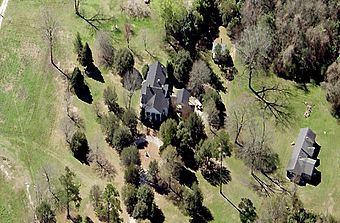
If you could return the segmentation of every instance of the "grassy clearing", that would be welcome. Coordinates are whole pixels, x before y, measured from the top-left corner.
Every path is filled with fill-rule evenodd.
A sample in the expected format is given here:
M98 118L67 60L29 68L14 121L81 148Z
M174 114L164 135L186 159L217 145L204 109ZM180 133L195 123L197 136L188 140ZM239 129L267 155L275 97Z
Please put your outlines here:
M58 74L47 64L45 41L41 38L41 7L51 7L59 19L59 32L55 58L64 70L70 71L77 65L72 43L76 32L80 32L93 49L94 33L86 23L74 15L72 1L56 0L54 1L40 1L10 2L3 25L0 31L0 136L0 149L10 153L29 170L33 182L42 166L48 164L56 168L56 178L66 165L76 172L82 185L81 193L84 200L79 213L95 219L88 197L88 192L94 183L104 186L106 181L97 179L92 168L81 164L72 157L65 144L59 128L63 112L63 88L56 78ZM340 180L339 168L340 163L339 159L340 127L328 112L329 105L324 98L324 93L320 88L309 86L310 92L306 93L294 87L294 83L276 79L275 80L291 86L293 95L289 100L294 110L295 118L288 129L274 128L273 147L280 155L281 164L279 172L284 175L286 165L291 155L290 142L296 139L299 128L309 126L317 133L317 140L322 147L320 155L321 163L319 169L322 173L322 182L318 187L307 186L298 190L306 207L322 213L330 212L340 218L340 192L337 186ZM114 12L115 21L106 27L112 31L115 48L126 46L122 32L113 32L115 24L122 30L125 23L131 23L134 32L130 45L136 56L136 67L140 69L143 64L151 62L157 59L165 64L167 57L162 41L162 29L159 14L160 0L154 0L151 4L151 18L139 20L130 19L119 10L120 1L103 1L87 0L82 2L82 8L89 16L98 9L107 14ZM120 190L123 184L123 171L117 154L106 144L92 106L74 97L72 102L78 109L85 122L87 136L90 144L96 140L117 169L117 175L114 183ZM232 157L224 160L231 173L232 181L223 188L224 193L236 206L242 197L249 197L258 208L263 199L248 188L251 180L248 170L241 161ZM214 222L239 222L238 212L220 196L219 189L208 184L201 175L197 174L202 190L205 195L205 204L213 214ZM15 195L11 184L0 179L0 220L2 212L6 214L5 222L18 222L24 214L26 205L19 200L27 200L22 190ZM126 93L116 76L101 68L105 81L104 85L86 77L94 102L102 100L102 94L105 87L109 85L115 86L121 106L126 106ZM232 82L227 84L229 93L221 95L228 109L229 102L238 100L239 95L247 91L244 76L240 75ZM189 221L171 203L160 196L156 196L156 202L162 209L168 222L185 222ZM306 120L303 116L305 100L315 105L311 117ZM137 109L139 105L139 90L132 99L132 107ZM142 33L146 33L147 49L154 57L150 56L144 49ZM243 68L237 59L236 64L240 74ZM65 215L59 215L58 222L65 222ZM11 194L11 206L7 206ZM127 220L127 216L124 212L124 219Z
M26 196L25 191L21 190L17 191L13 190L12 185L12 184L7 182L1 175L0 177L0 195L1 193L0 200L0 222L29 222L24 219L28 219L27 218L26 214L27 208Z

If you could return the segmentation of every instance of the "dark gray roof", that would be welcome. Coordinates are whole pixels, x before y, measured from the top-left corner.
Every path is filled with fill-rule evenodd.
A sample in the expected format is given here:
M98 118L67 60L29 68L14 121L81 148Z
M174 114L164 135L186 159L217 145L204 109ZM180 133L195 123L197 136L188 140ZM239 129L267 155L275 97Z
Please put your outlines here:
M296 140L293 150L291 158L288 164L287 171L289 171L293 172L297 175L301 175L303 173L309 175L311 175L314 169L316 161L313 157L314 157L315 147L317 145L315 141L316 135L311 129L307 128L302 128Z
M190 95L190 93L187 89L183 88L181 89L177 92L177 96L176 103L179 104L188 104L189 99Z
M149 70L147 76L146 81L148 85L162 87L160 86L165 85L166 80L166 76L167 76L165 67L159 62L158 61L150 65L149 66Z
M146 79L142 84L141 94L142 94L141 102L145 108L154 108L162 114L164 108L169 108L169 86L166 82L166 74L165 67L161 63L157 61L149 66L149 70Z

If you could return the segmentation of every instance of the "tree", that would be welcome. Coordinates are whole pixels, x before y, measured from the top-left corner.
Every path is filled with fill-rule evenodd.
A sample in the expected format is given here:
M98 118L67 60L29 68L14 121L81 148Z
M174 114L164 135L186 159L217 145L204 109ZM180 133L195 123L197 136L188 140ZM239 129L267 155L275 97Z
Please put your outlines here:
M208 102L204 104L204 112L207 114L208 118L208 122L210 126L216 129L219 129L221 127L220 112L216 107L216 104L212 101L208 101Z
M238 206L240 210L240 219L242 223L250 223L255 222L257 218L256 209L253 205L253 204L250 199L245 198L241 198L241 201L239 205Z
M272 39L272 34L271 30L267 27L258 25L258 26L251 27L245 30L244 31L237 45L237 49L241 56L245 64L248 71L248 88L261 103L264 110L268 111L279 121L285 121L286 116L288 115L287 106L286 102L287 102L286 98L289 92L285 89L279 87L279 85L275 85L271 87L264 86L263 85L261 89L257 90L254 88L253 83L254 73L258 70L265 68L268 64L269 55L271 48L273 40Z
M75 93L80 89L83 88L84 84L84 77L81 72L79 68L77 67L75 67L71 75L70 80L70 90Z
M229 136L226 130L224 129L222 129L217 132L217 136L215 140L217 140L218 143L220 147L222 152L223 152L223 156L231 156L232 149L232 145L230 141Z
M203 99L203 106L204 112L206 112L208 116L208 121L211 127L218 129L224 125L224 115L225 107L222 101L220 94L216 91L212 89L210 89L204 94Z
M199 32L201 36L200 37L200 44L210 49L211 49L212 43L217 36L218 36L219 30L219 26L222 25L222 22L218 5L219 2L214 0L196 0L194 3L194 7L197 12L199 13L202 18L201 26Z
M112 181L114 179L116 172L116 171L113 165L109 162L104 153L100 150L99 145L97 142L95 143L89 148L91 148L87 158L88 162L92 162L95 166L95 169L97 173L100 178L107 178L107 179Z
M243 160L247 166L251 169L251 173L253 174L253 171L259 171L265 173L272 173L277 169L279 162L278 154L273 152L270 148L266 139L262 136L255 132L258 130L251 129L249 137L251 138L246 142L244 143L243 147L240 147L237 151L237 156Z
M53 14L51 10L47 9L44 9L42 15L43 24L42 29L44 37L47 40L49 49L50 57L50 63L61 73L68 79L69 79L68 75L59 68L56 64L54 60L54 56L53 51L57 41L58 27L58 22L55 15Z
M181 88L185 87L189 80L189 73L192 67L193 62L190 55L188 51L182 50L181 50L175 55L174 55L171 61L172 65L173 63L174 71L174 75L178 83L178 87Z
M114 56L114 61L113 65L115 69L120 76L122 76L128 71L132 70L132 69L134 66L134 59L132 54L129 49L125 48L122 48L118 50Z
M108 68L112 67L114 58L114 51L112 38L108 32L99 31L97 34L95 42L95 44L98 54L98 58L99 64L104 66Z
M99 209L102 202L102 196L101 198L102 191L98 185L93 185L90 190L90 195L89 197L91 202L94 209L95 211L98 207Z
M157 161L156 160L152 160L149 164L148 171L148 180L153 184L157 184L159 177L159 166Z
M123 86L128 92L128 109L130 109L131 105L131 100L133 95L135 91L141 87L143 79L141 75L137 69L133 68L132 69L128 71L124 74L122 79L121 81L123 85Z
M199 116L194 112L192 113L191 113L185 123L186 128L189 130L191 139L190 141L191 141L190 145L194 148L199 142L201 139L205 139L206 138L203 121L202 120L200 116Z
M126 182L127 183L132 184L138 186L140 181L140 170L138 166L134 165L129 165L131 166L126 167L124 174L124 178Z
M184 191L183 198L183 207L186 213L190 216L194 218L195 218L196 215L198 215L203 206L203 195L196 182L192 186L192 190L187 189Z
M132 35L131 25L127 23L125 23L124 26L124 35L127 43L127 47L130 48L130 39Z
M189 79L188 87L192 90L192 94L196 96L196 97L201 95L204 90L203 87L203 85L209 83L210 81L211 70L210 68L204 60L199 59L194 62L191 70L189 74L190 78Z
M112 144L114 147L118 152L119 153L121 153L124 148L130 146L133 141L133 138L130 131L126 126L122 126L115 130L112 140Z
M139 165L140 163L140 157L138 149L134 146L129 146L131 147L124 148L121 153L120 157L123 165L127 167L127 166L134 165Z
M73 135L70 145L70 148L73 154L73 156L81 162L83 163L87 163L87 156L89 152L89 148L86 136L82 131L78 129Z
M87 42L86 42L82 50L81 55L79 59L79 63L83 66L85 67L89 67L93 65L93 61L92 52Z
M196 149L195 158L197 162L199 165L200 166L206 169L210 167L213 163L214 162L210 159L215 159L215 160L219 158L219 154L220 154L218 149L219 147L218 141L214 138L209 138L201 142L197 149L197 146Z
M325 82L327 92L326 96L327 102L328 100L331 104L332 108L331 112L335 117L340 118L340 58L339 61L335 62L331 65L328 68L326 74L326 84Z
M137 195L137 203L134 209L132 216L137 219L144 219L151 218L153 214L154 198L154 194L150 187L144 184L138 188Z
M119 198L119 194L116 188L111 184L107 184L103 192L97 185L92 186L91 190L90 191L90 199L93 206L94 210L100 221L104 221L108 223L117 223L122 222L122 220L119 215L121 211Z
M145 64L142 69L142 74L144 81L147 77L147 76L149 69L149 65L147 64Z
M169 118L171 119L168 119L160 125L160 135L163 142L163 147L165 147L169 145L175 145L177 140L176 137L177 126L177 122L173 119Z
M122 194L123 202L127 208L127 212L131 215L133 212L135 205L136 207L137 199L137 188L132 184L125 184L122 190Z
M75 180L75 173L73 172L66 166L65 169L65 174L61 176L60 176L59 180L60 182L62 187L59 195L62 206L65 207L66 205L67 215L67 219L71 219L70 212L70 205L72 201L77 209L78 208L79 208L81 200L79 189L80 188L80 184L76 183Z
M121 212L120 202L119 198L119 194L116 188L111 184L107 184L102 195L103 203L103 209L106 210L106 217L103 219L105 219L107 223L117 223L122 222L122 220L119 215L119 212Z
M114 87L108 86L105 90L104 88L103 96L105 105L107 105L110 112L114 112L116 115L120 115L122 111L121 110L118 103L118 97L116 91Z
M261 211L259 215L259 222L268 223L276 222L279 223L286 223L288 218L289 213L289 209L286 207L289 207L289 202L286 196L281 196L275 195L265 200L267 201L263 203L260 209Z
M163 163L160 169L160 173L161 173L163 179L164 179L168 182L169 186L170 188L171 186L171 179L173 178L178 181L180 180L180 175L182 170L184 166L184 164L179 155L174 147L169 145L162 152L161 156L164 162Z
M36 213L35 213L39 222L42 223L56 223L55 213L52 209L50 205L50 204L45 201L44 201L39 204L39 205L36 209Z
M109 115L103 115L101 119L100 120L102 130L104 133L106 137L106 141L110 144L112 145L113 135L114 137L115 130L119 128L119 119L112 113L107 114Z
M80 61L82 55L83 49L83 45L81 37L79 32L77 32L76 37L73 43L74 47L74 50L77 55L77 59L80 63Z
M133 136L137 134L137 126L138 122L136 114L131 110L126 110L123 115L122 118L123 123L129 128Z

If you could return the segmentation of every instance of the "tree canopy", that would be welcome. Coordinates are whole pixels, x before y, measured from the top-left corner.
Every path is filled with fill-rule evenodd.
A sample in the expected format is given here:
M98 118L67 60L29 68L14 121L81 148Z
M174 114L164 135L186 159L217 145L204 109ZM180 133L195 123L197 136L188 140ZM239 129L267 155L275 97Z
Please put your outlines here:
M118 74L122 76L128 71L132 70L132 69L134 66L134 59L132 54L130 50L126 48L121 48L115 53L114 57L114 61L113 65Z

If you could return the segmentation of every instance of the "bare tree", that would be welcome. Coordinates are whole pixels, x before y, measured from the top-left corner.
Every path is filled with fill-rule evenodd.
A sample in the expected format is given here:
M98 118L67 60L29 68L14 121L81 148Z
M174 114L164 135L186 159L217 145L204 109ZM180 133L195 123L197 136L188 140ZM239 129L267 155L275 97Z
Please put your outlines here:
M114 178L116 173L115 169L111 163L105 158L105 154L101 151L101 149L99 145L99 137L97 137L94 142L90 147L90 152L88 155L88 161L94 163L96 172L97 172L98 176L102 178L106 178L111 181L113 181Z
M201 92L202 94L203 89L203 85L209 83L211 78L210 77L212 72L210 68L206 62L200 59L196 61L195 61L189 74L189 76L190 76L188 85L191 90L192 88L192 93L196 96L200 95Z
M99 63L107 67L112 67L113 63L114 53L114 49L112 43L112 39L109 33L100 31L97 34L95 45L97 49L98 53L98 55Z
M69 79L68 75L57 66L54 61L53 52L57 39L58 27L58 23L55 16L52 14L51 10L44 8L42 11L42 18L43 24L42 28L44 37L47 40L49 48L50 54L50 63L61 73L68 79Z
M273 86L269 87L263 85L261 89L256 89L253 85L253 78L257 71L268 66L269 62L269 54L271 49L272 43L272 35L270 30L266 27L257 26L253 26L243 31L240 41L239 41L237 45L237 50L239 51L247 69L244 70L248 72L248 87L250 90L262 104L262 108L269 111L277 120L281 121L285 121L286 117L289 115L286 97L289 95L289 91L287 89L281 88L278 84Z
M97 14L96 14L89 18L87 18L81 13L80 4L80 0L74 0L74 4L75 14L85 21L86 22L97 31L99 30L98 26L102 24L102 22L108 21L112 21L114 19L113 15L112 17L107 17L105 16L98 10ZM97 24L94 24L95 23Z
M130 42L130 39L132 35L132 31L131 26L129 23L125 23L124 26L124 34L127 44L127 45L130 50L130 44L129 46Z
M249 122L253 116L254 108L254 102L250 96L246 94L244 94L239 96L236 100L229 105L228 114L229 112L228 117L226 125L228 129L230 134L234 139L234 143L239 146L242 146L243 143L242 140L240 141L243 131L247 126Z
M133 69L126 72L122 79L124 88L127 89L128 93L128 100L127 105L129 110L131 106L131 100L133 95L136 90L140 88L142 83L143 79L139 71L134 68Z
M84 120L81 118L76 109L72 104L72 97L71 92L69 88L67 88L65 94L65 100L66 112L67 116L71 122L73 122L74 125L79 128L85 129L85 127Z

